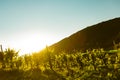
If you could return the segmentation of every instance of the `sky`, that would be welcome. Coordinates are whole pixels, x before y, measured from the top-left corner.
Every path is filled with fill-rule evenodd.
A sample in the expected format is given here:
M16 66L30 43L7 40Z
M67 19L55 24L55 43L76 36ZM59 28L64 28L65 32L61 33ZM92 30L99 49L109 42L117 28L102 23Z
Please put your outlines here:
M76 32L87 27L98 23L104 21L118 17L120 17L120 0L0 0L0 44L2 44L4 49L5 48L10 47L21 51L21 55L23 53L29 53L32 51L34 52L42 49L45 48L46 45L49 45L48 46L57 42L66 37L67 37Z

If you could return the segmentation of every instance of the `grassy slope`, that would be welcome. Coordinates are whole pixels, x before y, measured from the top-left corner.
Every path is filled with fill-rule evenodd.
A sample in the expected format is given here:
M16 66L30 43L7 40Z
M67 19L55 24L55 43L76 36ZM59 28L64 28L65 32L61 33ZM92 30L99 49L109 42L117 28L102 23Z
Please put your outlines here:
M120 42L120 18L116 18L114 19L100 23L86 28L66 38L65 38L62 40L50 46L49 48L54 48L56 52L65 51L70 52L74 50L84 50L92 48L99 48L110 49L113 45L113 41L117 42L116 43Z

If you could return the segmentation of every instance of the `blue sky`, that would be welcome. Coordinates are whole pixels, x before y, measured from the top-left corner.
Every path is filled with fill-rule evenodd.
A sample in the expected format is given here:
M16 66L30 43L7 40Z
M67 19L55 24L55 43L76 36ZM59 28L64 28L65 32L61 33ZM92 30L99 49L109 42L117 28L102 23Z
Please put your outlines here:
M47 45L53 44L53 43L58 41L82 29L88 26L96 24L100 22L104 21L118 17L120 17L120 0L0 0L0 44L15 48L17 45L17 48L23 49L25 49L21 47L26 45L30 46L31 46L31 50L35 46L39 48L37 49L40 49ZM38 39L38 40L34 41L32 39L35 39L33 38ZM28 39L31 39L32 41L30 42L29 43ZM34 43L34 45L32 47L31 44L32 43ZM40 48L37 46L42 45L41 48ZM39 43L36 41L40 40L39 41ZM35 43L34 42L37 42L35 45ZM25 43L28 42L27 44ZM42 43L43 43L45 44L41 44Z

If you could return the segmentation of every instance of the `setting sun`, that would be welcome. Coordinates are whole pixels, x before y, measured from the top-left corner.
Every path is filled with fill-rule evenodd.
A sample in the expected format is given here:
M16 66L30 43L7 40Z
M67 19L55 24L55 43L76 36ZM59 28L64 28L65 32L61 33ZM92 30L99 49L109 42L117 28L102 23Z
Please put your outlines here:
M10 47L20 51L19 54L19 55L30 54L33 52L37 52L40 51L40 50L45 48L47 46L45 45L50 45L56 42L57 41L58 41L56 38L49 34L50 35L46 34L33 33L25 34L25 33L20 36L15 36L16 38L14 41L10 40L8 44L10 45L5 45L5 49L6 47ZM4 47L4 44L3 45Z

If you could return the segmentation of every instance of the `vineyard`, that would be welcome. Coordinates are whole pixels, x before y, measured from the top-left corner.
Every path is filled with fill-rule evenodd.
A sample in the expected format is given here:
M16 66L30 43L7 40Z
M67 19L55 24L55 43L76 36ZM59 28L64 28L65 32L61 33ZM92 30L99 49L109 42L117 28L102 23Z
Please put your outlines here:
M18 56L18 52L14 50L9 48L2 52L0 52L0 80L103 80L116 80L120 79L120 51L119 49L106 51L107 50L99 49L87 50L87 51L83 53L83 52L77 51L71 54L69 53L62 52L58 54L54 53L54 50L45 49L47 50L40 52L42 53L34 53L30 55L27 54L23 56Z

